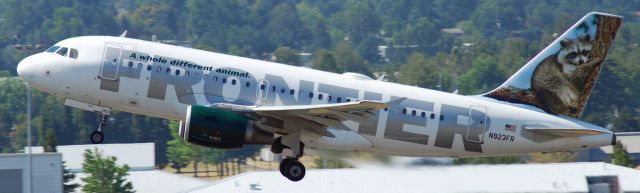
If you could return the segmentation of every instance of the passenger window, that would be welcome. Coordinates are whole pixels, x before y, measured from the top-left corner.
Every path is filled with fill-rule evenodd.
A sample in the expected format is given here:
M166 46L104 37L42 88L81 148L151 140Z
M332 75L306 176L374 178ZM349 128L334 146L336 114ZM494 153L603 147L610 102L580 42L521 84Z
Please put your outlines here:
M341 97L337 97L336 101L337 103L341 103L342 100Z
M313 92L310 92L309 94L309 98L313 98Z
M347 102L351 102L351 99L347 98L346 101Z
M185 71L185 76L188 77L190 76L190 72L189 71Z
M77 59L78 55L78 51L75 49L71 48L70 50L69 57L75 59Z
M227 82L227 78L223 78L222 80L222 84L225 84Z
M425 118L426 117L426 113L424 112L422 112L421 115L422 118Z
M53 46L49 48L46 52L53 53L57 51L60 47L61 46Z
M430 118L430 119L434 119L435 118L435 114L433 113L431 113Z
M281 93L285 93L285 89L283 88L281 88L280 91Z
M329 95L328 94L327 99L330 103L332 99L332 97L333 96Z
M246 82L245 85L246 87L250 87L250 82Z
M158 66L156 70L156 72L161 72L161 66Z
M323 94L318 94L318 100L322 100L323 98Z
M234 78L231 82L232 85L235 85L236 84L236 80Z
M386 107L385 106L384 111L388 111L388 107Z
M294 95L295 91L296 90L292 89L290 91L290 95Z
M131 68L133 67L133 62L131 61L128 62L128 67Z
M176 70L175 73L176 76L179 76L180 74L180 70Z
M265 90L265 87L267 87L263 84L260 85L260 90Z
M402 114L406 114L407 113L407 109L405 108L402 109Z
M214 76L212 80L214 83L217 82L218 77L216 76Z
M272 86L272 90L271 88L272 92L274 92L276 91L276 86Z
M444 119L444 115L440 115L440 121L443 121Z
M63 47L61 49L56 52L58 54L62 56L66 56L68 49L69 48Z
M164 71L168 74L170 74L171 70L172 69L168 68Z
M147 65L147 70L150 71L152 70L152 65Z
M416 116L417 112L414 110L412 110L412 116Z

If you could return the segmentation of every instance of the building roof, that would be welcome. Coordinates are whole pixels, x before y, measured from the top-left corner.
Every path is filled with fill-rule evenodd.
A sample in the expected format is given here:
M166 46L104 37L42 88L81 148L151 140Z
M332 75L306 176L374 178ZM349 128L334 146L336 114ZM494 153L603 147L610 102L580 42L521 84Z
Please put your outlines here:
M93 150L95 148L101 150L104 156L115 156L117 159L116 164L121 165L126 164L130 167L130 171L149 170L153 170L155 166L155 148L154 143L131 143L127 144L108 144L74 145L57 146L57 151L61 153L66 166L71 172L82 172L82 164L84 160L83 152L87 149ZM39 153L43 152L43 148L39 146L31 148L33 153ZM25 147L25 152L27 152L27 147Z
M128 171L127 181L132 183L133 188L136 192L151 193L151 192L155 193L159 192L166 193L188 192L194 189L204 188L212 183L204 181L192 177L188 177L157 170L151 170L149 171ZM87 173L76 173L76 178L72 182L74 183L83 184L81 178L86 177ZM81 188L77 188L75 192L81 192Z
M410 168L371 168L347 169L308 170L304 180L297 182L292 182L282 177L278 171L249 172L219 181L209 186L195 190L190 192L223 192L227 193L240 192L272 192L276 193L299 192L349 192L353 193L364 192L588 192L587 176L606 176L611 175L618 176L622 191L640 191L640 172L636 170L605 163L593 163L532 164L496 165L453 166L441 166Z

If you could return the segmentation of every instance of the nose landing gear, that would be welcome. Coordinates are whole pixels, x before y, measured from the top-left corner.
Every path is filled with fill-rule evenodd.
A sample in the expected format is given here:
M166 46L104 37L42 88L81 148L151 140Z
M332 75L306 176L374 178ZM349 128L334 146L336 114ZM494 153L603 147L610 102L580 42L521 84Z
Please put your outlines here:
M90 141L94 144L98 144L102 143L104 139L104 135L102 131L107 125L107 121L109 116L109 114L100 113L100 118L98 119L99 123L99 126L97 131L93 131L90 135Z

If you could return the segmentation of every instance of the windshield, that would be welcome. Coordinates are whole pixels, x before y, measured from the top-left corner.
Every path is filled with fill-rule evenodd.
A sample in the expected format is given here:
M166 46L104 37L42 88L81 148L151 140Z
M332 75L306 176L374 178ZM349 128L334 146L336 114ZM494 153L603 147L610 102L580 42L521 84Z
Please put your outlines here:
M53 53L59 49L61 47L59 46L54 46L50 47L50 48L46 50L46 52Z

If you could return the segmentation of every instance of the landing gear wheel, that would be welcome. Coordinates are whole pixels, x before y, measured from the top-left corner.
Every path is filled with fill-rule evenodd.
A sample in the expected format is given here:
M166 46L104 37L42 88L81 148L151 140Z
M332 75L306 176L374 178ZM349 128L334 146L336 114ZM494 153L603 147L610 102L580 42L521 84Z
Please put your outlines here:
M284 167L289 163L293 161L295 161L295 159L290 157L288 157L283 159L282 159L279 165L279 169L282 175L285 176L285 172Z
M98 144L102 143L103 139L104 141L104 136L102 132L100 131L93 131L90 135L90 141L94 144Z
M293 160L286 164L283 169L284 169L283 174L286 177L290 180L296 182L301 180L305 177L306 170L303 164L296 160Z

